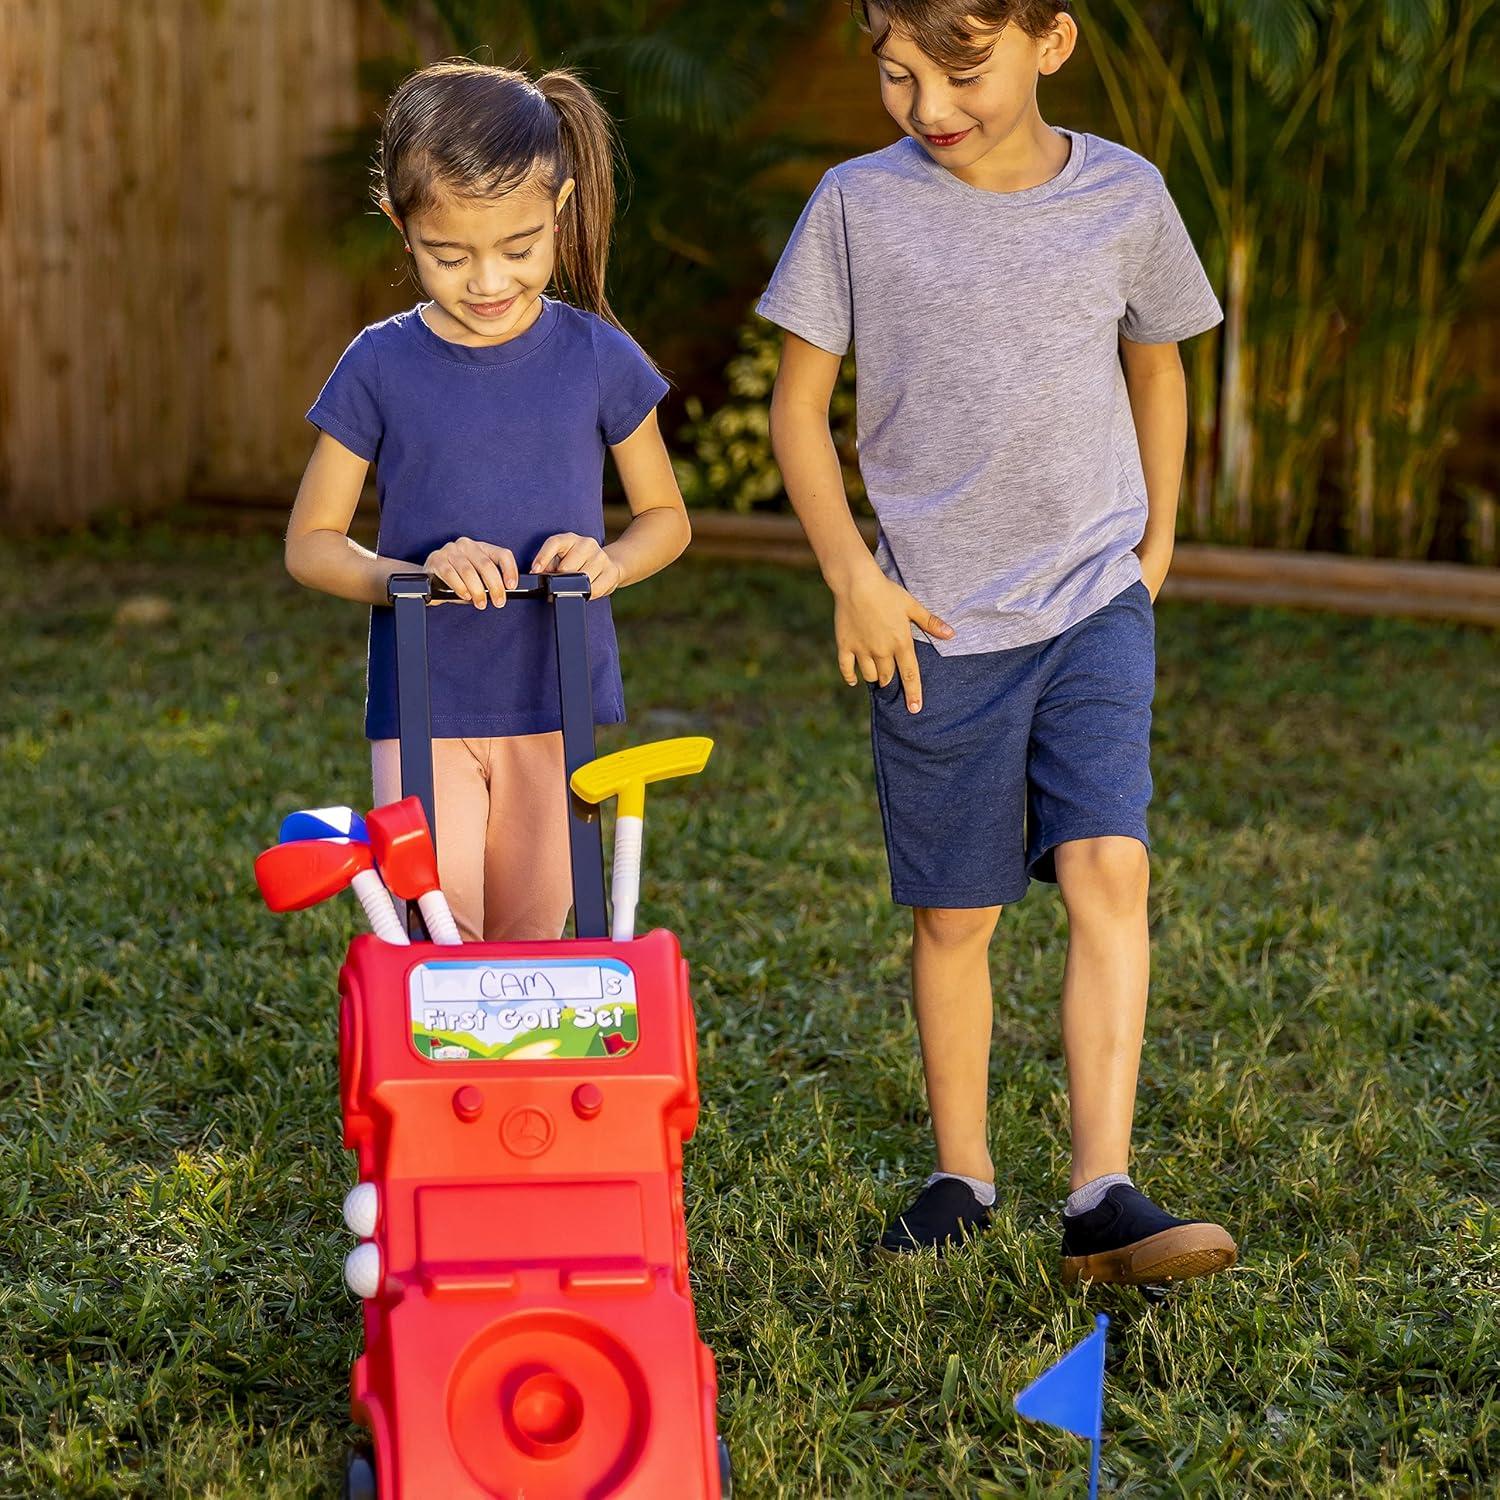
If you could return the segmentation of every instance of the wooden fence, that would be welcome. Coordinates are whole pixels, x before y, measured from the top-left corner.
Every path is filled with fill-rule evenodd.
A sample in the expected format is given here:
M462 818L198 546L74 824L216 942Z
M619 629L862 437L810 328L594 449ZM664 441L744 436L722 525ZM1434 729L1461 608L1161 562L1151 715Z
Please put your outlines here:
M320 201L317 161L340 130L361 120L356 66L380 20L371 0L0 0L0 513L8 524L68 524L104 509L156 507L195 489L262 494L297 474L310 446L301 415L362 317L361 292L314 245L327 234L307 217Z
M392 21L376 0L0 0L0 526L74 525L104 510L157 508L189 494L288 499L311 443L302 415L355 329L405 303L393 238L390 275L363 286L328 255L329 204L318 161L352 128L375 133L374 103L360 94L359 64L402 49ZM829 0L830 28L784 74L765 107L815 134L886 138L864 46L844 35L844 0ZM1494 289L1460 337L1485 390L1474 433L1498 410L1494 357L1500 307ZM1494 530L1493 445L1461 444L1458 478L1475 480L1476 516ZM436 56L442 38L423 32L406 40L406 49Z

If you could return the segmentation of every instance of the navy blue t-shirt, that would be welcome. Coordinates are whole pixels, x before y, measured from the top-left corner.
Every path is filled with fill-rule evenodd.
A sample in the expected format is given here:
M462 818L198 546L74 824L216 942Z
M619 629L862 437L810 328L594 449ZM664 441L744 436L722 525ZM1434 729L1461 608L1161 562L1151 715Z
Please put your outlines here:
M470 347L443 340L424 323L419 306L365 329L352 341L308 414L310 422L375 466L380 515L377 551L420 566L430 552L462 535L508 547L524 572L549 534L569 531L603 540L602 475L606 448L630 436L664 396L668 387L633 340L597 316L546 298L529 330L500 346ZM499 610L455 603L428 611L433 736L442 738L520 735L559 729L560 715L551 610L530 601L515 601ZM365 734L373 740L398 735L393 611L379 606L371 610ZM595 719L602 724L624 719L623 689L608 599L587 604Z

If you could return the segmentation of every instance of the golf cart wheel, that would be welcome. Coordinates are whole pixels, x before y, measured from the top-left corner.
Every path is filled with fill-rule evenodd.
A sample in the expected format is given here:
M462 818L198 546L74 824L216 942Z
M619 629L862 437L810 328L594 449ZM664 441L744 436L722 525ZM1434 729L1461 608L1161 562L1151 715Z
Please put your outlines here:
M373 1455L368 1447L362 1446L350 1451L346 1458L342 1489L342 1500L378 1500Z
M732 1500L733 1488L732 1466L729 1451L724 1438L720 1435L717 1439L718 1458L722 1500Z

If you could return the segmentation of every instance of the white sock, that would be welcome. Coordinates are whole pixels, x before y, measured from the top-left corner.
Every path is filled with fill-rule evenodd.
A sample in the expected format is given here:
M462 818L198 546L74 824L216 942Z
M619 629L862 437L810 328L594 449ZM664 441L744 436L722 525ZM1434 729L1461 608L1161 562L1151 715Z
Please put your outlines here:
M994 1184L960 1174L939 1171L930 1175L923 1187L942 1179L949 1178L965 1183L983 1207L993 1207L996 1200L996 1189Z
M1103 1199L1109 1188L1115 1185L1133 1185L1128 1173L1114 1173L1095 1178L1069 1194L1064 1209L1065 1216L1077 1216L1095 1208Z

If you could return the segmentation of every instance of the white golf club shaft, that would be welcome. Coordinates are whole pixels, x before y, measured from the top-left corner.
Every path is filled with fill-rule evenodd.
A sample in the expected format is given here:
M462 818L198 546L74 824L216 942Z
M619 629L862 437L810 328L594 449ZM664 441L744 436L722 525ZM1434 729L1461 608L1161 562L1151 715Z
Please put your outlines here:
M352 880L351 887L363 908L375 934L386 942L398 945L409 945L409 939L397 915L392 899L380 878L373 869L359 871Z
M419 896L418 905L433 942L442 945L460 945L462 940L447 900L440 889L435 888Z
M639 896L643 833L643 818L632 815L620 815L616 820L614 835L612 885L612 937L616 942L633 940L636 908Z

